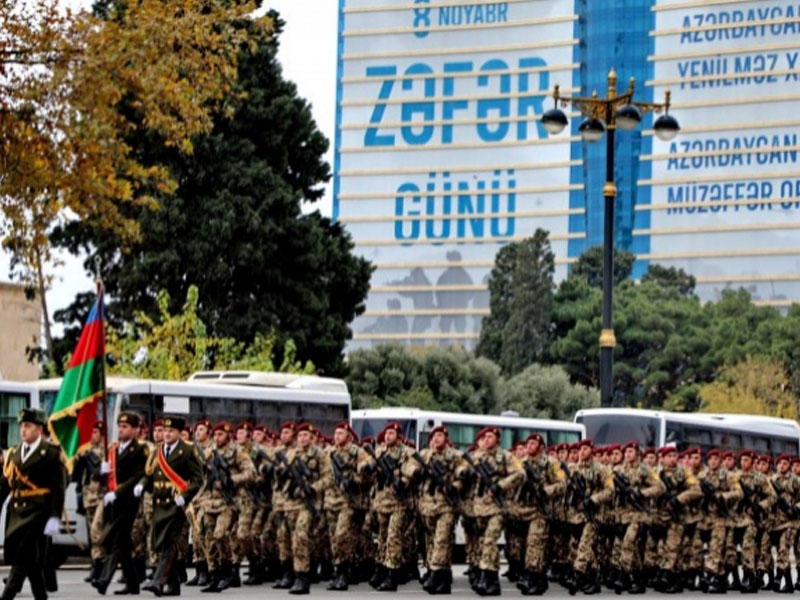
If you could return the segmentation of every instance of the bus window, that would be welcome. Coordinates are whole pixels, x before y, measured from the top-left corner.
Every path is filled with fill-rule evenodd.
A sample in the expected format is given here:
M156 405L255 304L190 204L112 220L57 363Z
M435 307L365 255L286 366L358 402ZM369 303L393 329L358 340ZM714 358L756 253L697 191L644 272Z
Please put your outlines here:
M612 416L588 413L581 416L580 421L585 425L587 438L593 440L596 445L605 445L613 443L625 443L629 441L636 441L642 447L654 447L658 446L660 422L658 418L646 416L616 414Z
M0 395L0 447L6 449L20 443L19 429L17 421L17 416L20 410L29 406L30 402L30 396L22 392L5 392Z
M376 437L386 426L389 422L395 422L395 420L365 419L353 419L352 425L360 439L367 436ZM415 420L407 419L405 420L396 420L401 426L403 436L411 440L416 442L417 436L417 426Z
M751 449L759 453L765 453L769 452L769 441L767 438L751 436L745 434L743 437L743 443L745 448Z
M707 430L696 429L687 427L684 430L684 439L688 447L700 446L704 451L708 449L712 446L711 432Z
M571 444L580 441L581 434L577 431L556 431L549 430L542 432L545 437L546 443L548 445L553 445L559 443L566 442Z
M447 427L449 434L449 438L459 451L466 451L472 445L478 432L484 427L478 425L459 423L443 423Z
M717 448L737 450L742 449L742 440L740 434L718 430L712 430L712 445Z

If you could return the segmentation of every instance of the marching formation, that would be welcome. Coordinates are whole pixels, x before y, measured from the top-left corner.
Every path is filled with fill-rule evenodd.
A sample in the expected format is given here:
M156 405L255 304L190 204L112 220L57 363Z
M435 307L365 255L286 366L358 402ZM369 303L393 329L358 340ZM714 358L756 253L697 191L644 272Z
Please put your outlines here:
M480 429L470 450L461 453L450 443L445 425L431 430L427 448L418 450L404 438L399 423L389 423L375 439L358 439L348 422L338 423L329 438L311 424L286 421L277 433L253 424L198 421L190 429L182 418L164 417L153 424L152 439L139 415L123 412L118 419L118 439L104 449L102 422L95 424L98 435L77 461L73 476L78 481L92 541L92 571L88 579L100 594L105 594L119 565L126 584L114 594L180 595L181 585L199 585L203 592L216 593L243 585L270 584L291 594L308 594L312 585L324 581L328 590L345 590L364 581L380 592L419 581L428 594L450 594L457 523L463 530L470 587L481 596L500 595L501 537L508 566L505 575L523 595L542 595L555 582L574 593L598 594L605 585L617 593L680 592L687 589L719 594L729 590L794 592L789 552L800 557L800 459L782 454L774 460L749 449L739 452L640 448L635 442L596 449L591 440L551 446L536 432L510 449L500 448L501 433L495 426ZM195 566L195 577L187 581L186 566Z

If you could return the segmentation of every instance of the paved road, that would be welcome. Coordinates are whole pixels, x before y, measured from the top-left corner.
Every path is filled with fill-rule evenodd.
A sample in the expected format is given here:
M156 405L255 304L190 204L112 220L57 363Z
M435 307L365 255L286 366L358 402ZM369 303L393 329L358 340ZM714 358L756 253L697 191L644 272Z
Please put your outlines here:
M428 597L417 583L402 586L396 594L375 591L366 584L351 587L347 592L329 592L325 590L326 583L312 585L310 596L314 598L342 600L351 600L355 598L367 598L371 599L401 597ZM70 565L59 570L59 590L49 596L53 600L89 600L100 596L95 589L82 581L87 573L86 568ZM209 597L234 599L247 598L268 598L283 599L296 598L283 590L274 590L268 585L251 587L247 586L236 589L230 589L218 595L202 594L197 587L182 587L182 598L193 600L209 600ZM468 598L473 600L480 598L470 590L465 576L463 576L463 566L457 566L454 571L455 577L452 598ZM546 593L545 598L570 598L569 594L559 586L554 586ZM522 597L518 590L511 584L503 579L503 597ZM688 598L709 598L702 593L688 592L680 595L681 600ZM27 582L21 594L16 598L32 598ZM108 589L107 598L114 598L112 592L124 586L115 583ZM616 597L611 591L605 590L602 594L594 597ZM144 592L138 597L146 600L154 597L151 593ZM9 568L3 567L0 571L4 577ZM661 595L649 590L646 596ZM763 592L773 596L772 592ZM579 598L581 593L574 597Z

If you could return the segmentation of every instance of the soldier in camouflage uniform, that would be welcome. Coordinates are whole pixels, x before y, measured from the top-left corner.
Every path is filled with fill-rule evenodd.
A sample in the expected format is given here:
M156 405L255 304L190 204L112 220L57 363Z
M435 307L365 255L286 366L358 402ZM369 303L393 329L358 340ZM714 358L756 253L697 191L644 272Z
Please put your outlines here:
M598 593L600 589L597 579L595 546L597 541L597 524L594 516L601 505L611 502L614 496L614 485L611 471L593 460L593 441L586 439L577 443L578 462L571 468L571 474L568 484L567 498L569 509L567 517L572 527L572 534L576 545L574 553L573 572L568 584L569 594L575 594L579 589L586 593Z
M267 533L268 535L274 532L280 565L281 575L277 582L272 587L276 589L290 589L294 583L294 572L292 564L292 552L291 533L287 527L284 508L287 499L284 489L287 482L287 476L285 471L279 472L275 469L273 478L272 511L268 520ZM278 444L273 448L273 456L277 453L286 453L294 447L297 425L291 421L286 421L280 427Z
M507 509L505 513L504 528L505 545L504 551L508 566L507 571L502 575L514 584L518 581L523 568L528 523L520 517L520 512L525 512L525 508L518 505L516 497L507 498ZM518 460L522 461L527 453L525 440L519 440L512 445L510 451Z
M308 594L310 590L311 548L311 540L314 527L321 517L321 499L324 488L323 474L327 468L327 458L317 446L313 444L313 426L308 423L300 423L297 427L297 445L290 450L277 468L285 470L286 474L284 512L287 528L291 537L291 546L295 578L293 586L289 589L289 594Z
M685 507L696 504L702 497L698 482L690 470L678 464L678 452L675 447L667 446L658 451L661 457L660 462L659 477L664 484L666 491L658 503L653 525L664 528L664 534L658 547L658 576L654 586L656 590L668 593L680 593L683 589L678 562L683 543L691 543L691 536L686 536L686 528L684 520Z
M424 525L425 539L425 563L428 569L423 582L423 589L430 594L450 594L452 579L452 555L455 525L458 518L458 510L460 494L464 481L469 477L470 469L460 452L448 444L449 436L446 426L440 424L431 430L428 448L421 451L417 459L423 466L424 475L420 486L418 504L419 513Z
M499 580L499 558L498 542L503 529L503 508L506 497L512 497L525 480L525 474L521 462L516 457L499 446L500 430L496 427L485 427L478 432L475 442L477 449L465 457L476 472L476 482L472 489L473 506L480 543L479 575L473 586L473 590L480 595L499 595L501 592Z
M255 540L253 528L253 520L256 510L252 487L255 482L256 474L255 466L253 466L252 473L253 477L240 487L234 499L237 517L234 543L232 544L233 558L233 570L232 587L241 587L240 569L241 561L251 557L255 562ZM246 421L238 424L235 429L235 444L247 454L251 464L255 465L253 458L253 449L251 439L253 424Z
M777 496L773 521L770 533L770 544L776 548L776 572L773 591L785 593L790 593L794 591L789 559L789 549L793 542L792 537L800 512L800 481L790 470L791 455L783 454L776 458L776 472L773 476L771 482Z
M400 581L401 567L405 564L404 547L404 539L410 519L413 493L410 488L412 483L421 471L421 466L412 458L413 450L401 442L402 428L398 422L388 423L379 436L383 441L376 447L371 463L376 473L376 478L371 505L376 518L378 531L377 540L378 545L375 573L369 583L379 591L395 591Z
M193 563L196 570L195 576L187 582L187 586L206 586L209 582L208 566L206 560L206 552L204 547L202 530L203 516L198 504L198 497L194 498L187 511L187 515L191 511L190 525L193 544ZM211 422L204 418L197 421L194 428L194 442L201 457L206 457L213 442L211 435Z
M729 512L734 503L742 499L742 491L735 474L730 473L721 466L721 450L713 449L706 454L707 468L700 478L701 486L703 490L704 528L710 532L704 563L704 576L701 585L703 589L711 593L724 592L727 588L724 560L724 555L726 540L732 522Z
M103 421L96 421L93 426L89 443L79 449L78 454L75 459L73 474L73 481L77 481L77 487L82 499L82 509L85 516L87 530L90 543L90 554L92 561L91 573L84 581L93 582L99 577L103 562L104 554L103 547L100 541L102 534L102 513L101 506L103 497L105 493L105 475L101 473L101 465L105 460L104 436L105 428Z
M639 447L637 442L633 441L623 445L623 464L614 469L616 501L617 528L615 545L620 549L614 554L619 556L617 567L618 578L614 583L615 592L643 593L646 589L646 579L641 561L643 542L643 527L648 516L649 502L656 499L665 492L665 486L653 469L639 460Z
M527 525L523 570L517 585L523 595L541 595L548 589L545 556L548 542L551 510L554 501L562 497L566 490L566 476L559 462L544 453L544 439L540 433L531 433L526 440L526 455L522 462L526 475L526 481L519 489L518 499L523 507L527 507L527 511L519 515Z
M248 556L249 570L245 585L258 585L266 581L274 581L278 569L277 564L277 553L273 543L269 551L265 546L263 538L264 532L271 508L271 471L274 460L268 452L269 447L266 442L266 427L262 425L257 425L253 427L251 440L248 446L251 458L256 470L256 479L250 487L254 508L251 526L252 539L250 545Z
M360 530L368 501L361 485L371 472L371 461L369 456L356 442L356 435L347 421L336 424L334 431L333 444L327 451L330 458L326 463L330 468L325 471L325 509L332 556L335 572L335 578L326 588L332 591L345 591L349 587L351 572L357 558L355 544L358 538L356 532Z
M148 557L148 548L150 547L149 532L149 523L147 519L144 504L145 500L150 501L150 514L152 514L152 496L149 492L145 492L140 503L133 525L132 532L132 552L135 568L139 582L145 581ZM149 427L147 423L144 419L140 419L140 424L137 436L140 442L147 446L147 452L148 456L155 452L157 447L149 438Z
M248 493L247 487L255 478L256 474L250 455L243 448L232 442L232 426L226 422L221 422L214 425L212 429L214 443L204 457L205 483L197 498L198 512L202 514L203 545L210 576L210 584L202 592L218 592L234 586L236 554L233 546L236 542L236 538L230 535L236 526L238 498Z

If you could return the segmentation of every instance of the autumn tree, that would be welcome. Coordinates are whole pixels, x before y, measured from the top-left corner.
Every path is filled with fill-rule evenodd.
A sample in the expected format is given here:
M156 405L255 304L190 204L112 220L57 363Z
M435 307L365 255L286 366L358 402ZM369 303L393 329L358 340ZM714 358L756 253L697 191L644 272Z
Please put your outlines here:
M151 0L115 4L109 18L100 18L85 11L73 14L60 8L58 0L0 0L0 176L0 234L4 247L13 252L13 276L37 289L47 314L45 293L49 284L43 266L52 259L48 236L55 225L84 220L128 243L138 236L138 223L129 217L129 205L156 207L154 192L166 195L176 188L170 172L161 165L142 163L129 143L129 135L144 123L158 140L182 154L191 154L193 137L212 128L212 114L230 114L239 51L248 40L240 23L244 20L269 31L270 19L250 20L256 2L211 2L192 0L175 3Z

